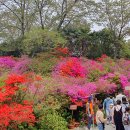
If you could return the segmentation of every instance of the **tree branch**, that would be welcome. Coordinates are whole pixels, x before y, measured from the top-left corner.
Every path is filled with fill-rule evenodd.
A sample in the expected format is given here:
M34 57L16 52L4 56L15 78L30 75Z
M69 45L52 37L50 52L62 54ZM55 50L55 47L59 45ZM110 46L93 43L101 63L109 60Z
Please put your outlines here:
M3 5L13 13L18 19L21 23L22 23L21 19L19 17L10 7L5 4L1 2L0 3Z

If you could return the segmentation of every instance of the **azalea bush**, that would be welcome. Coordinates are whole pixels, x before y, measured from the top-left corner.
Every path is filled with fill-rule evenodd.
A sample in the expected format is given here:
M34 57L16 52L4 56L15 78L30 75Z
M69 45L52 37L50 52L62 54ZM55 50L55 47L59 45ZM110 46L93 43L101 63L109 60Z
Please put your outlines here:
M80 59L76 58L69 58L67 59L66 59L59 63L55 70L57 72L61 75L64 76L81 77L85 77L86 73L85 69L82 65L80 61Z
M67 123L72 117L71 111L69 109L71 104L74 104L78 106L78 110L83 111L84 105L88 100L92 94L99 93L105 95L106 93L113 94L119 90L119 89L123 90L127 95L128 93L125 89L126 86L129 86L130 82L130 60L120 59L114 60L105 55L93 60L82 57L78 58L74 57L68 57L69 53L68 49L63 47L58 47L49 54L45 53L42 53L31 59L29 57L23 56L21 58L7 57L0 57L0 127L3 129L51 129L56 129L54 130L63 129L67 129ZM77 121L81 121L79 117ZM56 124L54 127L54 123Z
M28 101L24 99L24 96L26 95L22 94L26 92L20 87L21 84L26 82L26 80L24 76L14 75L10 75L5 81L5 85L0 87L0 127L4 129L10 128L15 129L17 129L19 123L20 125L23 122L25 122L29 124L29 125L33 125L35 122L35 117L33 113L33 104Z
M0 67L3 67L10 68L14 67L16 62L14 58L13 57L5 56L6 57L2 56L4 57L0 57Z
M124 61L126 68L123 68L123 60L117 60L116 62L112 59L105 55L100 56L102 57L95 59L97 60L91 60L83 58L65 58L60 62L58 64L55 69L53 73L54 78L59 84L60 82L60 87L63 92L67 91L69 96L72 96L77 98L81 98L80 95L84 95L89 96L92 94L88 92L97 93L95 92L102 93L110 93L110 94L114 93L120 89L124 91L126 86L128 86L129 82L129 78L130 74L128 71L129 67L129 61L125 60ZM85 89L88 88L89 88L89 86L85 87L87 83L91 84L95 84L95 88L93 85L90 89Z
M56 48L55 49L55 54L59 55L60 56L68 56L69 54L69 49L66 47L58 47Z
M29 70L29 66L31 63L31 59L26 56L23 56L20 58L8 57L10 56L6 57L8 56L2 56L4 57L0 57L0 75L3 75L5 73L13 73L22 74L28 72L26 71L31 71Z
M111 82L112 83L114 83L120 87L116 88L119 89L124 90L127 85L129 82L127 76L123 75L124 74L114 73L109 73L103 77L102 78Z
M116 84L104 79L101 78L97 80L96 83L97 88L96 92L101 93L107 93L111 94L115 92L117 89L117 85Z
M103 75L107 73L106 69L105 68L102 64L97 62L93 60L86 60L86 62L84 64L87 69L88 75L87 73L87 78L90 82L94 81L98 79Z
M82 99L87 99L90 95L96 92L96 85L93 83L88 83L83 86L77 86L79 85L75 86L66 86L67 92L68 95L73 98L78 100L79 99L84 100Z
M0 76L2 76L6 73L7 73L14 67L16 62L14 58L12 57L7 56L9 57L4 56L6 57L2 56L4 57L0 57Z
M17 60L14 66L11 71L11 73L21 74L26 73L29 71L30 71L29 68L30 64L31 66L32 60L26 56L23 56Z

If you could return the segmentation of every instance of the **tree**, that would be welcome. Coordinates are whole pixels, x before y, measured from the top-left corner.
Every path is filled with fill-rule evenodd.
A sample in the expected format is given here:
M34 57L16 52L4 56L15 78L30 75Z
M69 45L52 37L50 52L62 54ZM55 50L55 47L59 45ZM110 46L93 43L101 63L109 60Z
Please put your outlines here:
M64 22L66 17L71 10L72 10L76 3L77 2L79 1L73 0L75 1L70 1L72 2L68 4L69 1L67 0L62 0L61 7L61 11L59 17L60 17L58 25L57 30L59 30Z
M19 0L21 1L13 0L14 1L10 0L2 0L4 1L0 1L1 6L3 6L4 10L0 11L5 14L4 18L5 20L3 21L5 21L7 16L10 21L10 23L7 22L9 21L6 22L7 28L6 26L7 30L9 25L10 26L13 28L17 28L18 31L20 31L20 35L23 36L24 36L26 30L29 30L31 25L32 25L32 21L34 20L34 16L32 15L36 12L33 10L32 11L31 2L32 4L31 0ZM17 35L19 35L18 33Z
M87 56L90 58L95 58L99 57L103 54L105 54L111 57L114 57L114 52L115 54L113 47L114 45L113 44L114 42L112 38L113 36L113 32L112 34L111 30L107 29L103 29L103 30L97 32L93 32L89 34L89 43L91 44L89 44L87 52Z
M87 23L86 25L84 24L79 24L78 22L77 27L75 26L77 25L73 26L71 25L64 29L63 32L64 35L67 39L69 41L68 46L70 50L72 53L72 55L75 55L80 56L78 55L86 56L86 52L89 45L89 41L88 41L89 39L90 27Z
M105 26L109 29L110 29L113 34L112 35L115 51L115 59L118 55L119 57L119 53L121 49L121 43L120 41L127 36L130 31L130 25L129 27L130 17L130 1L128 0L101 0L101 1L97 3L98 5L98 9L97 7L98 11L98 18L96 17L98 19L98 23L99 23Z
M129 41L124 44L123 45L121 52L121 56L123 57L130 58L130 41Z
M70 24L74 24L76 20L77 21L81 21L79 22L86 21L87 23L91 20L88 20L89 15L92 13L93 13L94 5L95 4L94 0L65 0L53 0L53 11L52 20L51 18L49 26L54 26L52 27L58 30L58 31L64 29L70 25Z
M83 21L88 23L89 21L87 17L92 13L95 7L94 4L94 0L46 0L19 0L21 1L15 0L1 0L0 3L1 6L0 11L0 17L3 17L0 21L2 30L1 38L2 37L10 36L11 39L12 34L15 39L20 36L24 37L25 32L29 31L30 30L32 26L39 26L39 24L43 30L45 28L61 30L65 28L71 24L71 25L78 21L82 22Z
M40 20L40 24L42 29L44 29L46 24L46 22L49 17L50 15L51 17L52 9L52 0L34 0L35 7L37 12L38 12L38 16L37 16Z

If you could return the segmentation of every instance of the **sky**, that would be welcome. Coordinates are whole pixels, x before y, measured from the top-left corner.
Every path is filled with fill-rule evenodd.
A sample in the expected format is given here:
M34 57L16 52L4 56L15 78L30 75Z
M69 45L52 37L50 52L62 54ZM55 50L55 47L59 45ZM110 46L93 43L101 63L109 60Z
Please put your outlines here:
M101 26L97 25L98 24L93 24L93 25L91 29L93 31L98 31L103 29L105 27Z
M103 29L105 27L101 26L96 25L98 24L93 24L93 28L92 26L91 31L99 31ZM125 39L126 41L130 40L130 36L126 36Z

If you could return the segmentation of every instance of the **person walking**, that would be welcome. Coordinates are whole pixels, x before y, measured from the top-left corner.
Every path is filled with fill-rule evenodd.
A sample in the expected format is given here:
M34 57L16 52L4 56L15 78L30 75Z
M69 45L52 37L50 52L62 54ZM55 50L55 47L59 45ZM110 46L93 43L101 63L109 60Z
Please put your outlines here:
M107 119L107 124L111 123L110 122L110 115L111 117L110 112L110 105L113 104L114 104L114 102L112 98L111 99L110 95L107 95L107 97L104 101L103 103L103 107L106 113Z
M110 104L110 123L112 123L112 113L114 105L115 104Z
M107 120L107 119L104 118L103 109L103 105L101 103L98 107L98 111L96 113L96 121L98 129L99 130L105 130L105 124Z
M116 130L125 130L123 124L122 120L123 116L122 108L121 103L121 101L119 100L115 101L118 102L115 104L117 104L113 109L113 123L115 124L116 128Z
M127 101L128 101L128 100L124 94L123 95L122 91L119 91L117 96L116 97L115 101L116 99L116 101L119 100L121 101L122 104L122 98L125 97Z
M89 97L88 102L86 104L86 110L88 121L88 125L87 126L88 130L92 129L91 128L91 126L93 123L94 112L93 108L92 97Z
M122 105L122 111L125 112L127 107L129 107L129 104L125 96L123 97L122 98L122 102L121 107Z
M128 107L127 106L123 115L123 122L125 130L130 130L130 116L129 111L130 113L130 108Z

